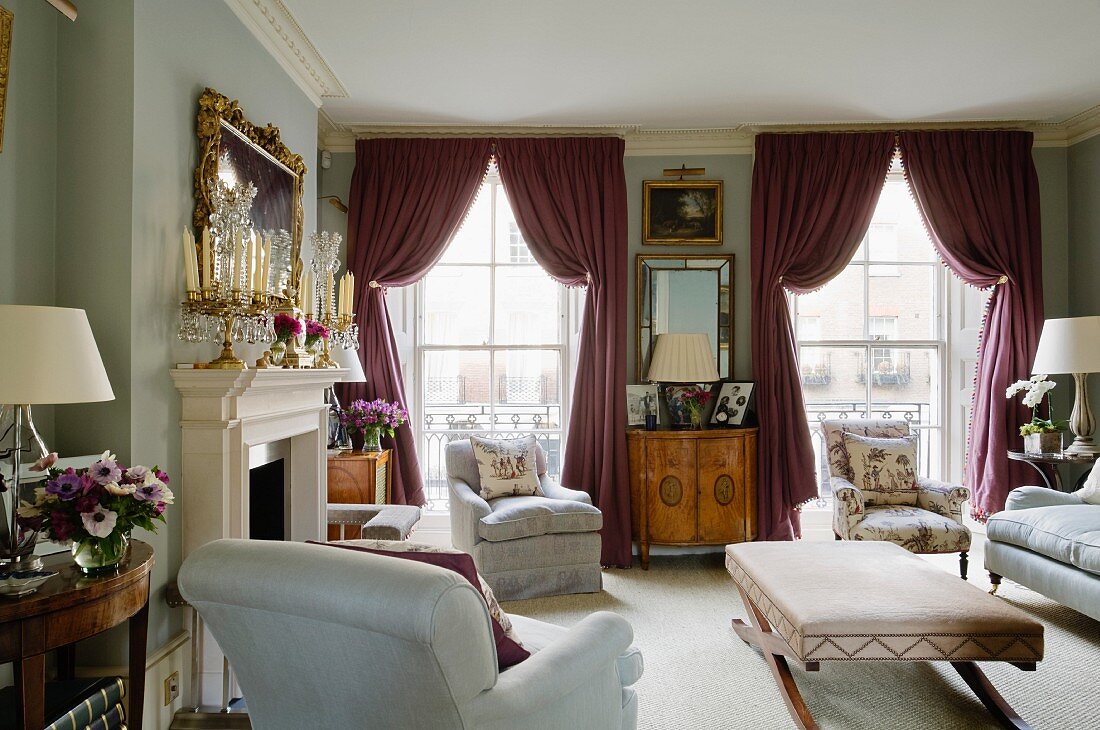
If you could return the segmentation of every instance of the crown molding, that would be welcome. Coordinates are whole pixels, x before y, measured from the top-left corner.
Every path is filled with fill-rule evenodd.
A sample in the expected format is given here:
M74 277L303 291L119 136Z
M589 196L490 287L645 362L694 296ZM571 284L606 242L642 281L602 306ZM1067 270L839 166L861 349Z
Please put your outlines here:
M281 0L225 0L226 4L283 68L318 108L325 98L345 98L349 95L346 89Z

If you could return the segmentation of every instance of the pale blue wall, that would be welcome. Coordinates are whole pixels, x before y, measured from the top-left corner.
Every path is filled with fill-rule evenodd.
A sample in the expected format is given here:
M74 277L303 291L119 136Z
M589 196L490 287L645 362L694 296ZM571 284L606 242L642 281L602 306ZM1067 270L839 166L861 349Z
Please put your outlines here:
M1095 136L1068 148L1069 227L1069 294L1070 316L1085 316L1100 315L1100 136ZM1094 374L1090 376L1090 402L1095 414L1100 407L1100 375Z

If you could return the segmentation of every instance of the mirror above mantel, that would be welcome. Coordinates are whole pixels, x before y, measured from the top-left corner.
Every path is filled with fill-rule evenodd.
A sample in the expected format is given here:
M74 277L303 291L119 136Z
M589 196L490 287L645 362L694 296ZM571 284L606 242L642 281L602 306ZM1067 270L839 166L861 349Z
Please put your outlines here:
M733 375L733 308L732 287L734 256L728 255L639 254L636 260L636 279L635 382L644 382L654 342L660 333L705 333L710 341L720 378L727 379Z

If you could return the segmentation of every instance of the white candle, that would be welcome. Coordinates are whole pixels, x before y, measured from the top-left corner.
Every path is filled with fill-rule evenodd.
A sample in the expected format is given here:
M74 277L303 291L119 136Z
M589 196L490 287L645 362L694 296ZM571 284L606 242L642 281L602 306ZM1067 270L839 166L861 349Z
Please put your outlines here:
M351 271L347 274L350 278L348 301L348 315L354 315L355 297L355 276Z
M263 265L261 275L261 287L266 294L269 290L270 256L271 238L267 237L264 243L263 252Z
M202 233L202 284L207 287L211 286L212 282L211 251L211 241L210 232L208 227L204 227Z
M192 270L189 250L189 237L186 228L184 228L182 237L183 253L183 260L185 279L185 287L188 292L194 290L191 274Z
M231 288L235 290L240 290L241 286L241 274L243 265L244 249L243 233L239 230L236 233L234 244L234 256L232 272L232 284Z
M345 312L346 281L346 277L341 277L339 287L337 315L342 316Z
M254 292L258 291L258 258L259 254L258 241L258 237L254 229L249 240L249 257L247 269L249 285L249 289Z
M302 291L301 293L303 309L306 317L312 318L313 311L312 276L311 272L307 271L302 275Z

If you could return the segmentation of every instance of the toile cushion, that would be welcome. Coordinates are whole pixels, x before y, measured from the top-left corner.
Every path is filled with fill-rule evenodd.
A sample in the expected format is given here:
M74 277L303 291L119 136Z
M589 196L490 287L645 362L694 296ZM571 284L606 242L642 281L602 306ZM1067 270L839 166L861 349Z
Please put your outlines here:
M971 544L971 534L968 528L955 520L922 508L899 505L881 505L866 508L864 516L851 530L850 539L855 540L891 542L915 553L943 553L968 551Z
M603 520L601 511L593 505L578 501L553 499L532 496L500 497L490 502L491 513L479 520L478 533L486 541L499 542L549 534L595 532L602 528Z
M910 429L907 422L894 420L860 420L837 419L823 421L821 425L824 445L823 459L827 464L829 476L841 477L854 484L854 478L843 440L843 434L848 433L879 438L900 438L910 435Z
M1000 512L991 516L987 522L986 531L989 540L1016 545L1096 575L1100 575L1100 505L1079 504L1041 507Z
M490 439L471 436L470 441L479 474L480 492L481 499L490 500L506 496L543 495L537 473L537 443L534 435L512 439Z
M842 437L853 475L852 484L861 490L868 505L905 505L916 506L918 502L918 488L915 467L917 459L917 437L913 435L900 438L879 438L863 436L845 432Z
M531 655L518 640L509 617L501 608L491 589L477 571L472 556L461 551L402 541L370 540L349 540L330 543L307 541L311 544L328 545L333 547L425 563L453 571L466 579L480 594L490 615L492 633L497 652L498 669L502 670L525 660Z

